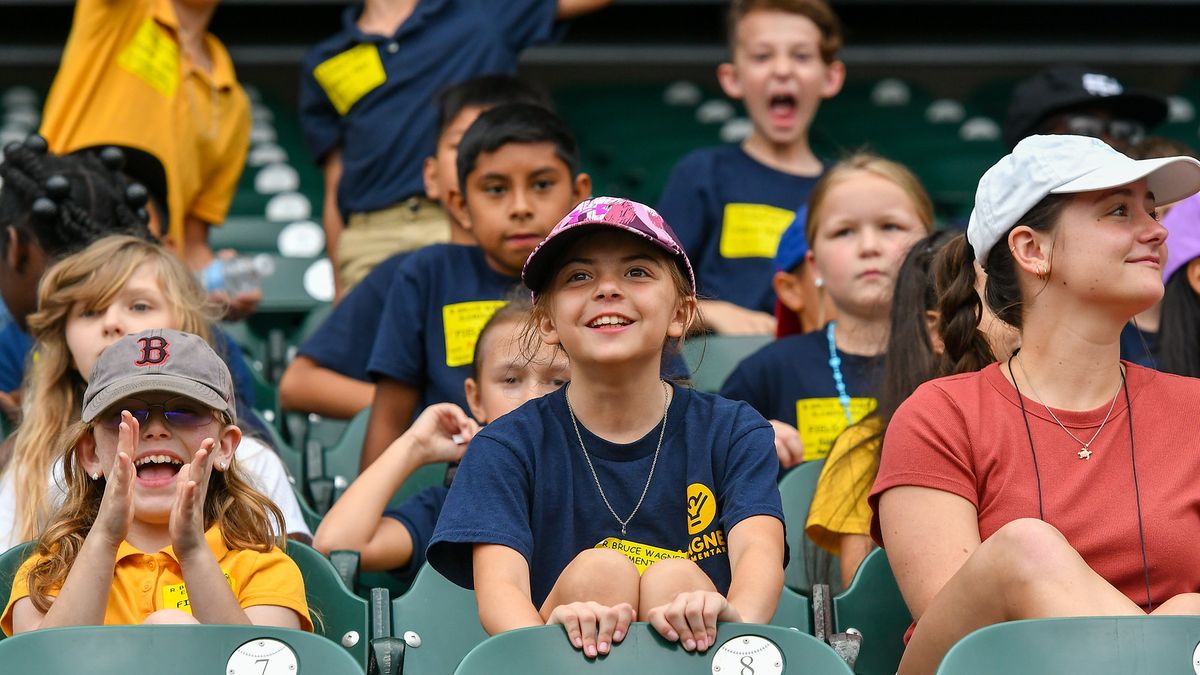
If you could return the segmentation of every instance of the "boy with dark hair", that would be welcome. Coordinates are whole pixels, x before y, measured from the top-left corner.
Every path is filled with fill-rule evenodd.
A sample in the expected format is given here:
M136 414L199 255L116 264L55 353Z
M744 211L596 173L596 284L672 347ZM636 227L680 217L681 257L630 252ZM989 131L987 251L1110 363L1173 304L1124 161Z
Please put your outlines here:
M775 331L775 298L772 289L773 261L781 234L793 220L796 205L803 203L824 168L809 146L808 131L821 101L839 93L846 73L838 54L842 41L839 21L824 0L734 0L728 16L732 60L717 67L718 80L727 95L743 102L755 129L747 140L738 146L726 145L694 151L677 164L663 192L658 210L672 223L695 266L705 324L716 332L769 334Z
M303 60L300 103L302 123L311 153L324 168L326 188L324 219L328 252L336 267L338 280L347 290L383 259L396 252L449 239L444 211L423 193L421 159L433 153L436 119L430 99L441 87L488 72L515 72L518 57L523 48L555 39L558 22L592 12L611 0L367 0L345 10L343 30L314 47Z
M457 163L460 186L447 197L449 210L475 238L479 246L433 245L410 254L400 265L389 288L368 370L376 385L362 459L364 468L407 429L415 413L433 403L450 402L466 407L462 384L470 372L474 346L480 329L519 282L520 271L529 254L570 208L591 193L591 179L581 171L576 140L559 117L539 105L509 104L485 111L466 133L459 145Z
M331 418L349 418L369 406L374 396L374 386L367 369L387 292L396 270L406 254L401 252L383 261L340 301L327 319L301 346L296 357L289 365L280 382L280 400L285 409L312 412ZM464 133L485 110L508 103L526 103L550 108L552 104L547 94L534 85L509 75L486 75L447 87L438 96L439 133L435 153L425 159L424 178L426 196L442 202L457 188L457 150ZM474 244L474 238L452 217L450 243L467 245Z

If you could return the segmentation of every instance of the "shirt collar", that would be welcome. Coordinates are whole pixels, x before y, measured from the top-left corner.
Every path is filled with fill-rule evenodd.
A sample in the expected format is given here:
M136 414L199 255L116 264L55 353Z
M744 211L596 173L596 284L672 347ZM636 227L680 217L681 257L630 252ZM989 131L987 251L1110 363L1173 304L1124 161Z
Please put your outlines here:
M364 7L362 3L352 5L346 8L342 16L344 34L353 42L377 42L389 39L395 39L406 33L419 29L430 17L447 8L451 0L418 0L411 14L400 26L392 36L384 36L365 33L357 26L357 22L363 11Z
M205 532L205 541L217 560L221 560L228 551L224 538L219 526L214 525ZM131 544L125 539L119 546L115 559L119 561L128 556L135 555L150 555L149 553L142 551ZM179 562L178 557L173 550L173 546L168 546L159 552Z
M224 90L232 89L236 84L236 75L231 58L223 44L210 32L206 32L204 39L212 61L213 69L211 74L197 69L194 71L205 79L210 80L215 87ZM179 36L179 22L173 6L170 0L152 0L152 16L155 21L172 31L175 36Z

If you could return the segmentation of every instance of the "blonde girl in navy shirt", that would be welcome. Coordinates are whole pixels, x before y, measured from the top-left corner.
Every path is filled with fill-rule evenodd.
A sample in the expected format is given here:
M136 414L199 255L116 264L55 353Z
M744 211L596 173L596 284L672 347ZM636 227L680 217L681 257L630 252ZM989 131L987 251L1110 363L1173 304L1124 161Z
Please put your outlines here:
M768 622L782 589L786 551L776 478L778 467L770 425L748 406L667 383L659 377L663 349L678 343L698 317L692 267L670 228L652 208L624 199L598 197L577 205L536 249L525 265L523 280L535 295L530 338L561 348L571 360L572 380L569 386L529 402L489 425L476 436L457 474L429 548L428 560L451 580L476 590L481 622L489 633L545 624L562 624L572 644L590 658L608 652L635 620L649 621L660 634L690 650L704 651L714 643L717 622Z

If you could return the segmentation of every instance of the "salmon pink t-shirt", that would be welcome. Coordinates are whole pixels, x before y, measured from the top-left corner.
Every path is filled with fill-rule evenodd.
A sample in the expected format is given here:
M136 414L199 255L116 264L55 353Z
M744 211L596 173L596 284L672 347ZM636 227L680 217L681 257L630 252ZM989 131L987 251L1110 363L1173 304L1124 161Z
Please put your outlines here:
M1177 594L1200 589L1200 380L1162 373L1125 362L1130 406L1120 392L1110 418L1091 445L1090 459L1079 459L1080 444L1059 427L1043 405L1026 395L1024 401L1040 479L1044 520L1058 529L1093 570L1139 605L1147 606L1134 479L1135 457L1152 601L1157 605ZM886 434L878 476L869 499L873 510L872 537L883 547L877 509L880 495L893 487L909 485L937 489L960 496L977 508L981 541L1012 520L1039 516L1034 462L1016 391L996 363L979 372L942 378L923 384L895 413ZM1090 440L1110 408L1107 402L1097 409L1086 411L1053 410L1055 415L1079 439ZM1133 444L1130 437L1130 408L1132 412Z

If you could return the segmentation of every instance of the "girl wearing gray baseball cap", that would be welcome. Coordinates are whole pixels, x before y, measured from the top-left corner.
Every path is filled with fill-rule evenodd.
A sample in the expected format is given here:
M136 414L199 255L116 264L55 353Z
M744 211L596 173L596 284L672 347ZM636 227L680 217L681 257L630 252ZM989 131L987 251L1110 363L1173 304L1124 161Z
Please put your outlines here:
M988 273L983 300L1001 319L1020 329L1022 348L977 372L935 380L920 387L896 412L884 442L880 470L870 498L875 514L871 534L887 553L915 622L899 673L932 673L955 641L978 628L1007 620L1066 616L1200 613L1200 566L1200 488L1193 479L1200 471L1200 453L1188 445L1200 437L1200 420L1193 408L1200 395L1200 380L1164 374L1119 360L1119 335L1125 323L1162 297L1167 232L1154 217L1155 207L1200 192L1200 161L1182 157L1135 161L1093 138L1060 135L1028 137L982 176L967 233L976 260ZM983 307L972 293L959 307L942 306L946 351L963 359L988 349L976 332ZM957 281L972 285L976 272L968 263Z

